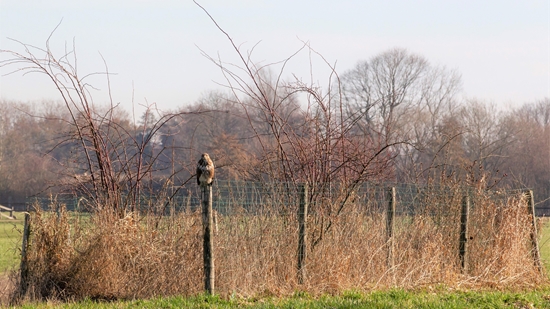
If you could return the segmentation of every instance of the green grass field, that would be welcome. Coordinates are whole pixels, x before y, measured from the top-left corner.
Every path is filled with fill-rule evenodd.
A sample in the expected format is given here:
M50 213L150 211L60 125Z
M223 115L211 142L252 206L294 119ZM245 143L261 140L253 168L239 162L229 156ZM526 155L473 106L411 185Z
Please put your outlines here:
M95 302L90 300L76 303L53 303L49 302L35 303L27 303L17 308L190 308L550 308L550 285L531 291L470 291L450 290L444 287L411 291L407 291L399 289L386 291L377 291L370 293L345 292L339 295L314 297L298 292L294 296L283 298L272 298L268 297L246 298L232 297L225 299L215 296L173 297L144 300L109 302ZM21 241L22 220L15 221L0 220L0 271L4 272L17 266L19 262L19 248ZM550 274L550 221L545 221L540 232L541 236L540 245L541 255L544 264ZM24 217L19 214L18 218Z
M441 289L432 291L425 290L419 291L392 290L367 293L344 292L340 295L332 296L311 297L300 293L287 298L258 298L240 299L236 298L222 299L216 296L207 296L201 295L187 298L179 297L163 298L148 300L122 301L111 303L99 303L91 301L64 304L42 303L25 304L22 308L105 308L299 308L419 308L550 308L550 290L544 290L524 292L472 291L449 291Z
M540 233L539 248L542 261L546 269L548 274L550 274L550 220L546 219L543 222L542 227Z

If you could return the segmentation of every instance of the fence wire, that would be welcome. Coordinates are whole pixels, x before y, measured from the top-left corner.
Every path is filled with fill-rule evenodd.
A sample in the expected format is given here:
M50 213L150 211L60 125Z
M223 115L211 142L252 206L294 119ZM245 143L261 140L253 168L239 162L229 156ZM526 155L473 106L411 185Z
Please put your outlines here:
M395 184L363 183L353 186L353 189L342 188L340 183L310 185L309 198L311 210L316 207L325 208L330 205L333 210L339 214L343 212L370 213L382 213L386 211L388 201L387 190L393 186L396 190L396 215L417 215L440 216L453 215L456 211L455 204L460 202L465 195L471 196L473 208L476 204L475 197L480 195L471 188L461 187L457 188L411 184ZM253 214L277 209L296 210L299 203L300 188L303 184L276 182L216 181L213 190L213 208L221 214L230 214L235 211ZM200 190L197 186L180 188L177 194L164 194L162 200L154 195L143 196L138 210L145 211L150 208L163 209L168 215L170 209L177 212L188 211L194 211L201 208ZM32 210L32 204L39 204L44 210L52 203L64 204L67 210L79 212L90 210L84 198L70 195L59 195L51 198L30 198L26 203L26 210ZM497 191L483 190L483 200L489 199L495 201L504 201L514 196L518 197L525 194L526 190L503 190ZM504 203L503 208L508 204Z

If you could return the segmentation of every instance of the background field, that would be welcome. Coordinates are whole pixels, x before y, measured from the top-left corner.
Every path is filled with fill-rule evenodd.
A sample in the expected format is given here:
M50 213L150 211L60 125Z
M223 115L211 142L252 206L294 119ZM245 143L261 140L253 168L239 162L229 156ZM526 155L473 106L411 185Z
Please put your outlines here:
M22 218L24 217L22 213L15 213L17 220L9 220L4 218L0 218L0 274L5 274L9 270L17 266L18 266L19 260L23 222Z
M541 258L546 270L547 274L550 274L550 220L545 218L541 220L541 229L539 237L539 246L540 250Z

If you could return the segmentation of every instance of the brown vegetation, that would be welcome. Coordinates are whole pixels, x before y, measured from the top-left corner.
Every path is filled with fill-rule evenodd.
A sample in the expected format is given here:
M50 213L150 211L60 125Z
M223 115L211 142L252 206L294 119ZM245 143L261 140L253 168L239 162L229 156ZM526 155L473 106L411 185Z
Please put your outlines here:
M308 246L304 284L299 284L297 278L298 225L296 207L292 201L286 205L277 197L269 204L243 199L231 206L219 209L215 236L216 292L222 295L238 294L244 296L265 295L288 295L297 290L304 290L312 294L335 293L350 289L369 290L394 286L408 288L442 284L452 287L533 287L547 280L534 263L529 235L532 227L524 195L520 193L494 193L482 191L472 193L473 207L471 212L468 269L461 270L458 252L461 190L431 189L414 196L415 203L398 207L395 228L394 267L388 265L384 200L375 199L377 188L363 188L348 209L332 221L332 227L317 246ZM29 297L44 298L81 299L87 297L102 299L146 298L162 295L189 295L200 293L203 288L201 234L202 229L200 213L187 211L161 218L130 213L121 218L100 212L85 220L63 210L58 215L38 209L32 218L33 234L29 250ZM308 221L322 220L323 212L309 215ZM310 230L308 238L313 239L314 230ZM407 199L403 191L400 200Z

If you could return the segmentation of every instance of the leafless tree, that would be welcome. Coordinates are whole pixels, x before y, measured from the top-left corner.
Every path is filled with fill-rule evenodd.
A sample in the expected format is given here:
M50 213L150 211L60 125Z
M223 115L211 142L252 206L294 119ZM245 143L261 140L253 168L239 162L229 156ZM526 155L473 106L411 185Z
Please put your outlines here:
M506 183L514 187L526 187L534 189L538 201L546 208L550 208L550 181L548 177L550 169L550 99L545 98L534 102L525 104L517 109L512 110L506 118L502 121L502 125L509 131L512 136L513 143L505 151L506 159L500 168L502 172L508 175L505 180Z
M513 128L506 125L506 118L504 112L498 110L494 104L482 103L478 101L471 100L461 108L459 116L463 125L466 129L464 136L464 142L465 154L469 161L480 166L483 171L484 175L478 175L477 178L492 176L488 179L485 179L489 185L499 181L502 175L498 172L507 158L508 148L512 146L514 142L514 135Z
M416 181L429 168L433 165L433 159L448 143L447 138L456 138L455 134L441 140L439 129L445 120L454 114L457 106L455 96L461 85L459 74L441 67L433 66L422 56L411 54L407 50L397 48L381 53L370 60L358 63L356 67L342 75L342 95L347 116L355 120L354 128L359 134L374 140L383 140L387 143L402 141L393 148L399 159L394 162L400 181Z

